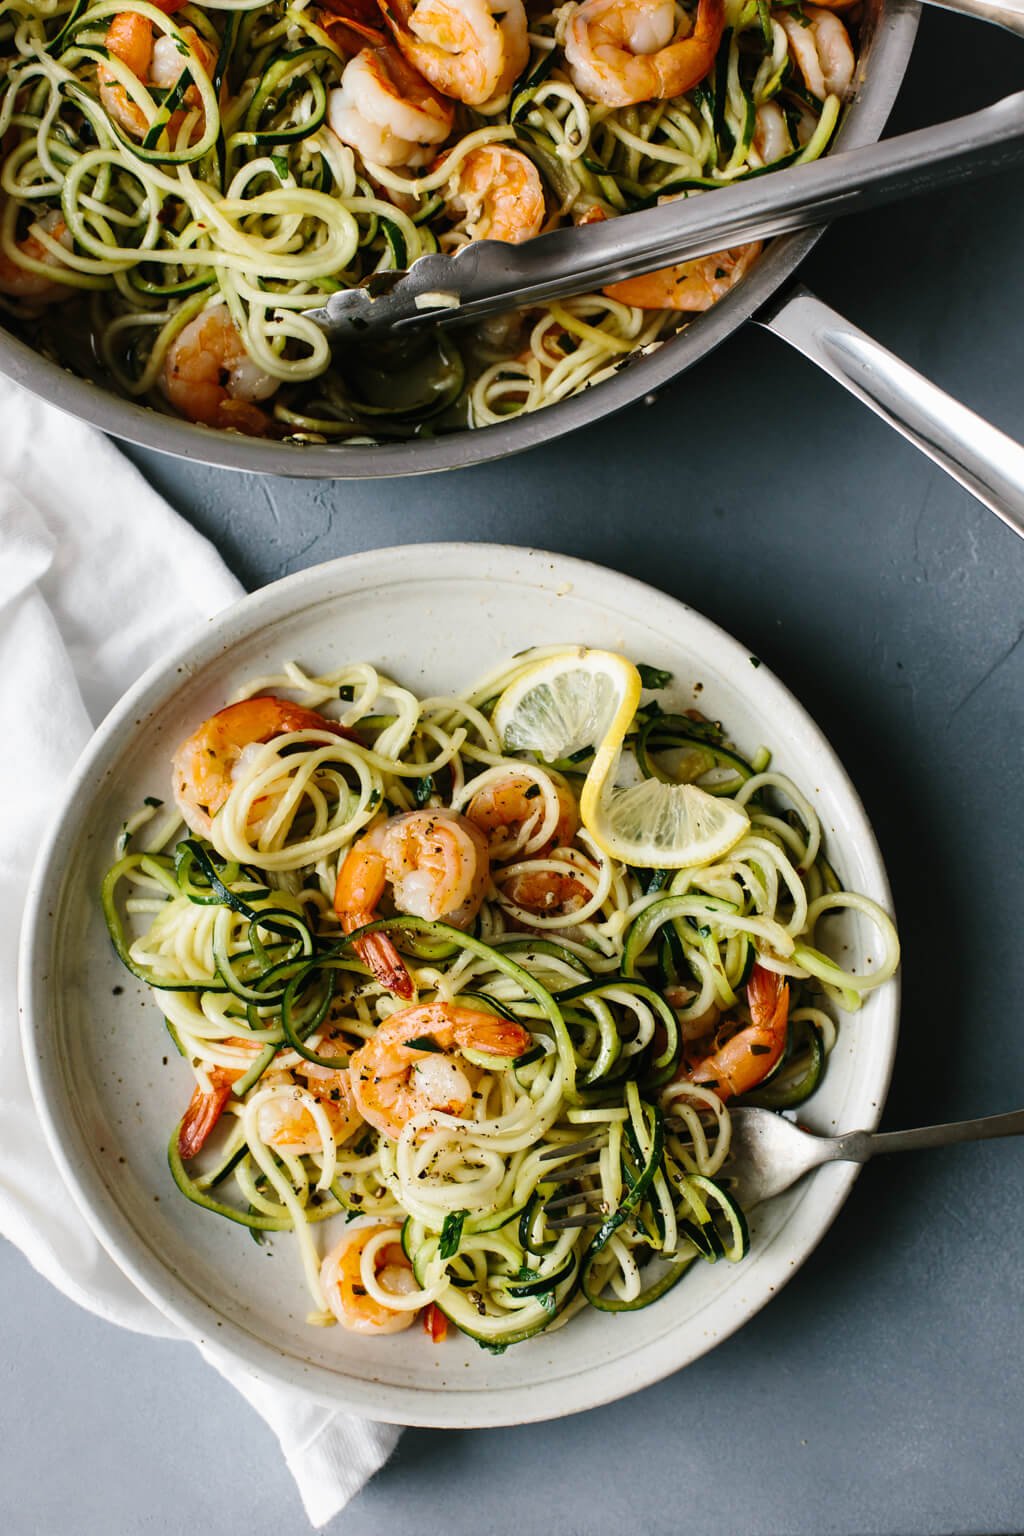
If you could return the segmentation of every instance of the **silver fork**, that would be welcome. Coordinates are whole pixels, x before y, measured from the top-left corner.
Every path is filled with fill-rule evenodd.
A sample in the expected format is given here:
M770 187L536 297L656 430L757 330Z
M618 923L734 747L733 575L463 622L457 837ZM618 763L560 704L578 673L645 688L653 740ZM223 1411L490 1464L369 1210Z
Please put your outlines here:
M744 1209L783 1192L808 1172L829 1162L846 1161L862 1164L877 1155L947 1146L957 1143L1024 1134L1024 1110L969 1120L890 1132L853 1131L837 1137L819 1136L766 1109L740 1108L732 1112L732 1144L727 1169L732 1194Z
M810 1171L829 1162L848 1161L863 1164L876 1155L935 1148L964 1142L1024 1134L1024 1110L975 1119L892 1132L876 1133L860 1130L836 1137L819 1136L768 1110L750 1107L732 1110L732 1143L722 1179L741 1208L746 1210L785 1191ZM600 1190L579 1189L545 1203L550 1228L597 1226L609 1213L600 1204ZM565 1167L555 1166L554 1175L562 1182L573 1182L596 1174L601 1138L594 1137L542 1155L554 1164L565 1158L573 1158ZM670 1131L684 1130L684 1122L668 1117L664 1127Z

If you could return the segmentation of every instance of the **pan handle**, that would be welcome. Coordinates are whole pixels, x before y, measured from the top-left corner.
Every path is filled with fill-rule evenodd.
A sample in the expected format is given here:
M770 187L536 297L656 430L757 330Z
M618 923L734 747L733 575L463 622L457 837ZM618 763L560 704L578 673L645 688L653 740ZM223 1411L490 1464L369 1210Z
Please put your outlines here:
M961 484L1024 539L1024 447L956 401L800 286L790 292L776 305L756 316L758 324L791 344L874 411Z
M990 22L1003 27L1024 38L1024 11L1019 0L929 0L930 3L961 16Z

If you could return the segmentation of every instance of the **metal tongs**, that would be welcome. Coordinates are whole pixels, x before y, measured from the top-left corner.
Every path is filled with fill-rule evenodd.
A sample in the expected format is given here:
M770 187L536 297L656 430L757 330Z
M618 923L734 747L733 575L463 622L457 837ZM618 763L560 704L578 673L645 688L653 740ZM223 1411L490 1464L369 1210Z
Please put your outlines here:
M973 114L932 127L715 189L713 196L689 195L658 207L584 227L559 229L519 245L484 240L471 242L453 256L431 255L420 258L410 270L376 274L367 286L331 294L325 306L307 311L335 342L407 334L419 328L457 324L575 294L751 241L782 235L918 193L1003 169L1024 157L1024 93L1017 93ZM984 0L958 0L943 7L967 12L1024 36L1024 12Z

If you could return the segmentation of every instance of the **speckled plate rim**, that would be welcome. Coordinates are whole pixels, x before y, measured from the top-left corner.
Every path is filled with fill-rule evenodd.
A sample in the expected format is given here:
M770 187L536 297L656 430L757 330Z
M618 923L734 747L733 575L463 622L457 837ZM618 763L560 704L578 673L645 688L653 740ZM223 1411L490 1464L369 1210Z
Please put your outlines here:
M600 565L543 551L481 543L401 546L352 555L304 570L242 599L194 631L171 656L150 668L102 721L71 775L62 809L45 839L32 874L21 936L19 986L22 1043L31 1089L52 1154L72 1195L103 1247L146 1297L192 1341L245 1368L258 1377L385 1422L454 1428L508 1425L556 1418L606 1404L663 1379L722 1342L758 1312L800 1267L832 1225L859 1171L855 1165L831 1164L807 1180L782 1229L770 1238L758 1256L758 1284L726 1292L686 1319L685 1325L627 1356L538 1384L445 1390L403 1387L353 1377L297 1359L221 1316L212 1331L213 1309L145 1247L88 1160L75 1158L76 1131L69 1138L59 1054L50 1049L51 935L46 921L62 871L127 733L144 728L148 716L207 664L281 619L366 587L410 580L409 555L415 553L418 579L429 569L431 580L487 580L488 573L514 562L529 566L520 582L554 591L565 582L594 605L640 613L653 624L685 621L702 629L720 671L738 687L751 672L749 650L720 627L666 593ZM854 832L869 894L892 911L891 893L878 845L860 798L830 744L794 696L765 666L757 668L758 712L770 710L781 737L791 719L815 738L832 792ZM880 1117L894 1062L898 1030L899 977L879 992L871 1042L872 1068L857 1109L858 1125L873 1129Z

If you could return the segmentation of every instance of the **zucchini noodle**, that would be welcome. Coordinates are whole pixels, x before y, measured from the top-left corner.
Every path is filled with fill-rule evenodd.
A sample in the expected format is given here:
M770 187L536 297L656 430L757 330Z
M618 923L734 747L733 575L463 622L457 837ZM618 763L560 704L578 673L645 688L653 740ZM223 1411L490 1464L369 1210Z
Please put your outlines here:
M421 1314L435 1340L450 1323L496 1352L568 1320L581 1307L631 1311L663 1296L695 1261L738 1261L748 1249L745 1220L728 1189L733 1101L791 1110L816 1090L836 1038L835 1010L851 1011L896 972L900 947L890 918L872 900L841 888L810 800L758 750L758 773L715 722L661 705L671 675L654 671L626 734L625 753L641 775L729 796L747 830L715 860L674 871L628 866L605 853L580 821L580 789L595 743L559 764L506 750L493 718L499 695L555 650L540 647L496 669L463 695L419 696L365 662L313 676L294 663L255 679L181 745L171 764L175 808L153 798L125 820L102 896L111 938L124 964L150 987L195 1090L168 1148L177 1187L199 1208L248 1227L259 1242L276 1232L295 1232L312 1324L393 1333ZM844 909L879 936L866 972L829 952L827 918Z
M48 357L136 402L216 428L304 443L365 443L487 425L564 400L612 375L629 358L650 351L740 280L761 247L743 247L608 289L492 319L456 332L436 332L413 353L394 344L333 357L324 333L304 313L332 294L480 237L519 240L564 224L602 221L824 154L833 137L854 68L850 40L837 16L805 18L797 0L724 0L724 20L698 83L676 96L614 107L582 79L571 53L571 32L590 6L531 4L519 78L484 102L437 96L441 125L430 140L375 159L358 131L338 127L343 76L357 57L393 40L373 0L201 0L0 0L0 303L11 326ZM850 68L821 75L814 38L822 25L840 30ZM674 36L690 41L697 5L678 4ZM408 81L390 104L396 123L407 108ZM472 69L473 47L449 57ZM400 129L375 127L382 144ZM512 24L495 6L495 27Z

